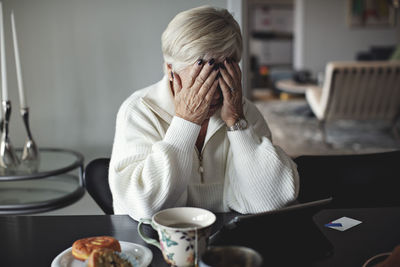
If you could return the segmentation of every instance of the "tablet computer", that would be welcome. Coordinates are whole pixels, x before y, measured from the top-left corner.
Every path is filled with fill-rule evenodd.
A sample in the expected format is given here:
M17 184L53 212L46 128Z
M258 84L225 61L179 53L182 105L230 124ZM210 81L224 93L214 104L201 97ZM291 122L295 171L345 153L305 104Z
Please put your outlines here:
M220 230L210 237L210 246L233 245L246 246L254 249L262 254L265 266L312 266L312 263L325 258L332 254L333 246L318 228L313 221L313 216L321 210L328 207L333 198L329 198L316 201L289 206L281 209L257 214L245 215L239 215L235 217L223 226Z

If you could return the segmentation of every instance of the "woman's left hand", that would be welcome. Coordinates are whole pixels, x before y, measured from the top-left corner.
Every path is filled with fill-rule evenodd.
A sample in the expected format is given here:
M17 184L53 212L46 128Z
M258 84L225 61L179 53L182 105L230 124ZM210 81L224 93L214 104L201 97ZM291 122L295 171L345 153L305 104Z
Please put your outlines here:
M224 59L224 67L220 67L220 73L219 84L223 94L223 105L221 109L221 117L228 127L233 125L241 118L243 118L242 91L241 78L241 71L238 64L229 59Z

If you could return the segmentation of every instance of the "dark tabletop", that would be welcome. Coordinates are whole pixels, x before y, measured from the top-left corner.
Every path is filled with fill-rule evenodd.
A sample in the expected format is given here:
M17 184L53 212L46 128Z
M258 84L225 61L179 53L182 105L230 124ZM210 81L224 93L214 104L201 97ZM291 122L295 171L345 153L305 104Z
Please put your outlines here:
M335 210L324 210L318 213L314 218L318 227L322 230L323 233L334 246L334 251L333 256L315 265L317 266L362 266L368 259L377 254L384 252L389 252L393 250L395 246L400 245L400 207L392 207L390 208L339 209ZM349 217L363 222L362 223L346 231L342 232L332 229L323 226L324 224L344 216Z
M1 259L0 266L15 267L36 266L40 267L50 266L54 258L63 251L71 246L75 240L92 236L110 235L119 240L131 242L143 245L149 247L153 254L153 260L151 266L168 266L164 261L161 253L156 247L146 244L139 236L137 230L138 223L127 215L91 215L89 216L0 216L0 251ZM217 220L213 227L213 233L222 226L223 222L232 218L235 214L217 214ZM146 234L154 238L158 238L156 232L146 225L144 225L144 230Z
M0 244L1 266L50 266L54 258L63 251L71 246L74 241L81 238L100 235L108 235L113 236L119 240L137 243L149 247L153 253L153 260L151 266L167 266L164 262L160 251L156 248L143 242L137 232L137 222L125 215L98 215L96 216L0 216ZM322 210L313 218L317 226L333 245L334 249L333 253L327 258L314 263L313 266L361 266L368 258L379 253L390 251L396 246L400 244L400 207L393 208L346 209L336 210ZM323 225L342 216L347 216L364 222L353 228L343 232L324 227ZM217 221L213 229L215 233L224 223L232 218L234 214L217 214ZM145 226L145 232L156 238L156 233L149 227ZM263 260L267 262L268 258Z

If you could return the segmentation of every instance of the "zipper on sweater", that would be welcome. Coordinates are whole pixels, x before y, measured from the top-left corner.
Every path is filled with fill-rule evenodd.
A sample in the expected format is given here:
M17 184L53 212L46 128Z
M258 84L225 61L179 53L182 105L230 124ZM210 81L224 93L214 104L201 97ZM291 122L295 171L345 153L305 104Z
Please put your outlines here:
M203 184L205 183L204 178L203 158L203 151L204 151L207 144L208 144L208 140L212 139L210 138L216 133L214 132L207 141L206 139L205 141L201 150L201 151L198 150L196 146L195 145L195 150L198 156L199 162L199 168L198 170L200 174L200 180L201 184Z
M198 170L200 174L200 180L201 184L204 184L204 171L202 159L203 159L201 151L200 153L196 147L195 150L198 156L199 162L199 168Z

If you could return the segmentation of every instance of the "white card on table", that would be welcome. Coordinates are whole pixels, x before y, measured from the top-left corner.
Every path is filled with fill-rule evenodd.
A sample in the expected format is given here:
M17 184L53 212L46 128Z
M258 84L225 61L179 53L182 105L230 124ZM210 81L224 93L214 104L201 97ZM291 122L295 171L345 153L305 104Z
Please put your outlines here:
M347 217L342 217L340 218L325 225L325 226L336 230L343 231L344 231L357 225L363 222ZM341 226L335 225L336 224L341 224ZM331 225L333 226L330 226Z

